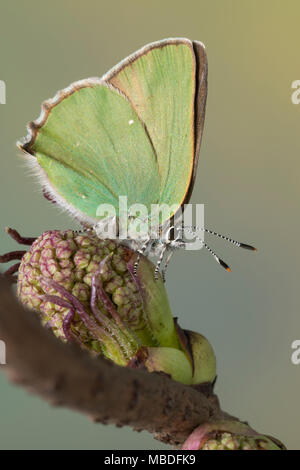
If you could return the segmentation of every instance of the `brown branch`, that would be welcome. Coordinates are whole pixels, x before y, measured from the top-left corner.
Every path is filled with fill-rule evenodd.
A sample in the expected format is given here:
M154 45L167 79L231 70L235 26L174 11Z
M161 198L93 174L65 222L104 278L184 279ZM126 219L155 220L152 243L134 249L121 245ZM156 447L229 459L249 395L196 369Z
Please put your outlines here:
M154 434L157 439L177 446L182 443L198 425L217 420L235 419L220 410L216 395L207 395L194 388L185 386L172 380L164 374L146 372L117 366L103 358L93 358L76 346L71 346L60 341L48 330L42 327L37 316L19 304L7 280L0 275L0 339L5 341L7 350L6 365L0 366L1 370L7 374L14 383L24 386L32 392L39 394L53 405L69 407L87 415L96 422L111 423L117 426L129 425L137 431L146 430Z
M112 423L118 426L128 425L137 431L146 430L154 434L159 440L176 445L181 444L196 426L218 416L220 412L217 399L208 398L198 391L174 381L162 374L134 370L117 366L101 358L94 359L75 346L68 345L55 338L51 332L42 327L36 315L24 309L17 301L7 281L0 278L0 339L5 341L7 349L7 364L1 366L2 371L8 374L12 381L23 386L40 395L53 405L69 407L90 416L95 422Z

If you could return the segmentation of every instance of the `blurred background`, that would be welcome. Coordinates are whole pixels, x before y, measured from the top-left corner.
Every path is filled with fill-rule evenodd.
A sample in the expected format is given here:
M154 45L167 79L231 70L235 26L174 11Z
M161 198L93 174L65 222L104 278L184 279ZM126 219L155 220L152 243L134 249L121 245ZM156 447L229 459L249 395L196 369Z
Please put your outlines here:
M27 236L36 236L48 229L78 228L73 221L43 198L38 184L28 173L21 158L17 157L15 141L26 133L25 124L39 115L41 102L73 81L91 76L100 76L127 55L147 43L167 37L185 37L200 40L206 44L209 66L209 87L205 128L192 203L204 203L206 226L258 247L258 253L244 252L215 239L206 240L232 268L231 275L221 269L207 252L178 252L168 268L167 287L174 315L179 317L181 326L201 332L212 342L218 358L218 379L216 387L223 409L250 422L260 432L276 436L291 449L300 449L299 422L300 367L291 363L291 342L300 338L299 297L299 194L300 148L299 129L300 107L291 102L291 82L300 78L299 43L300 38L299 25L300 5L298 1L262 0L171 0L144 2L133 0L108 2L88 0L81 2L54 0L50 2L2 0L0 8L0 79L5 81L7 89L6 104L0 106L0 222L1 252L17 249L15 244L4 232L4 226L14 227ZM148 434L91 423L83 416L67 410L52 408L38 398L8 383L0 371L0 449L167 449Z

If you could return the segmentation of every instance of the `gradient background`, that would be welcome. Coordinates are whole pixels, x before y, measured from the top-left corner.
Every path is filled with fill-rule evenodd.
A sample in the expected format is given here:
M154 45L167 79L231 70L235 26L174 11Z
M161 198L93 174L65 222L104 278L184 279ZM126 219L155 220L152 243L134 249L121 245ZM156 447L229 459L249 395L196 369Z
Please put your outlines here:
M213 239L210 244L233 267L230 275L220 269L207 252L179 252L173 259L168 272L167 286L174 315L179 316L181 326L204 333L213 343L218 359L218 380L216 389L224 409L248 421L258 430L278 437L291 449L300 449L299 422L300 367L291 364L291 341L300 338L299 297L299 192L300 151L299 124L300 107L291 103L291 82L300 78L299 44L300 40L299 20L300 5L299 1L253 0L163 0L150 2L134 0L108 2L87 0L83 2L67 0L50 2L2 0L0 8L0 78L7 84L7 105L0 105L0 178L1 252L17 248L2 230L6 225L18 228L25 236L37 235L48 229L77 227L73 221L42 198L36 182L27 176L22 160L16 157L15 141L24 134L26 122L38 116L41 102L73 81L90 76L100 76L121 59L146 43L167 37L185 36L206 43L209 64L209 88L206 121L198 174L192 201L205 204L206 225L240 240L254 244L260 251L256 254L242 251ZM137 434L126 428L121 429L90 423L86 417L64 409L53 409L38 398L7 383L5 376L0 373L0 448L5 449L166 449L146 433Z

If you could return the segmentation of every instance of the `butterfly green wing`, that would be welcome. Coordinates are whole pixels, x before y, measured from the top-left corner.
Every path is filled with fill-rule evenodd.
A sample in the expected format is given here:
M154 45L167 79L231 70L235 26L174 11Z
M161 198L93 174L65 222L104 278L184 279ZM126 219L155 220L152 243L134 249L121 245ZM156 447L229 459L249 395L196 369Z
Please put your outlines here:
M42 174L43 183L51 196L82 221L95 223L97 210L99 204L110 204L114 206L118 215L119 195L127 196L129 205L136 203L144 204L150 212L150 204L159 199L159 174L156 154L144 125L139 118L126 97L114 88L96 79L77 83L62 92L54 99L43 104L43 112L39 122L31 123L30 141L20 147L34 157Z
M43 184L52 198L83 222L94 223L97 219L97 209L100 204L112 204L118 216L118 196L128 196L128 206L135 203L145 204L149 212L151 204L167 204L175 208L168 218L181 206L188 201L193 187L204 120L207 76L207 66L205 50L202 44L184 39L168 39L146 46L122 62L101 79L90 79L75 83L58 94L55 98L44 103L40 118L29 125L29 135L19 146L22 150L31 155Z
M193 42L187 39L169 39L146 46L118 65L102 78L124 93L128 98L139 116L146 126L157 155L160 179L160 204L174 205L179 207L189 200L194 182L204 120L207 86L207 62L204 46L199 42Z

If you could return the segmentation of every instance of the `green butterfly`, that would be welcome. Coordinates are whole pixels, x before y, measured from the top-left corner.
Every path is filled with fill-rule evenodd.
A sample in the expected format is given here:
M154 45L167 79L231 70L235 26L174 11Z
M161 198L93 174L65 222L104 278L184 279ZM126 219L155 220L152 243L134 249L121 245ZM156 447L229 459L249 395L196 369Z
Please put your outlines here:
M201 42L178 38L154 42L144 47L121 62L101 78L93 78L82 80L57 93L55 97L43 103L40 118L28 124L28 136L18 143L19 148L30 158L47 194L64 209L85 225L95 227L99 224L98 207L104 204L113 206L119 219L119 196L127 196L128 206L141 203L150 213L153 205L167 205L173 209L159 219L160 227L175 217L189 200L193 189L204 122L207 87L207 60L204 46ZM159 258L156 270L156 276L165 252L184 245L181 235L174 240L159 239L149 245L149 240L137 241L139 256L150 246L158 250ZM224 263L210 250L219 263Z

